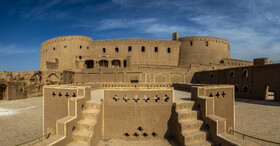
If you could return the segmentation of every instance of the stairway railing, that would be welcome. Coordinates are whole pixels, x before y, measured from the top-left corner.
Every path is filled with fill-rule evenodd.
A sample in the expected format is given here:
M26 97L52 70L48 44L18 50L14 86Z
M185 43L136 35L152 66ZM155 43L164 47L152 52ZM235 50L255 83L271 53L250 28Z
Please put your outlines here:
M271 143L274 144L279 144L280 146L280 143L279 142L275 142L263 139L252 136L239 132L232 130L230 130L229 133L230 135L231 132L239 134L243 136L243 138L244 140L246 136L247 137L251 138L265 142Z
M51 133L47 133L47 134L41 136L30 140L16 145L17 146L23 145L34 141L39 139L40 142L40 139L44 137L45 135L47 140L48 139Z

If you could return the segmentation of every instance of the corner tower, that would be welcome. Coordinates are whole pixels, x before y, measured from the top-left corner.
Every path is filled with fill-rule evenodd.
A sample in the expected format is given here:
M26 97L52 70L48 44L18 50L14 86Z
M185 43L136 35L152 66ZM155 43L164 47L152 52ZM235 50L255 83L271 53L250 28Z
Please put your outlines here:
M189 37L182 37L178 39L181 43L179 57L179 65L198 64L216 64L220 63L221 60L225 58L231 58L229 46L229 42L226 40L218 38L212 37L196 36L193 36Z

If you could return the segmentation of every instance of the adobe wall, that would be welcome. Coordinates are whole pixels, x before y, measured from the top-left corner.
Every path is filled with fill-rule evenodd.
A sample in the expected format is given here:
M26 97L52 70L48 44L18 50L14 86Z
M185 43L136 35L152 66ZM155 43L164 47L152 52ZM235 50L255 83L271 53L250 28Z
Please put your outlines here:
M67 36L63 37L59 37L48 40L41 45L41 55L40 70L59 70L57 71L68 70L82 69L86 68L86 61L93 61L93 68L98 68L102 65L98 62L102 60L108 61L106 68L113 68L119 66L113 66L112 61L116 60L121 62L120 63L119 67L124 67L130 64L140 64L163 65L170 65L177 66L178 62L179 50L180 42L168 40L137 39L124 39L108 40L92 41L91 37L81 36Z
M179 65L190 64L211 64L220 63L221 60L225 58L231 58L229 44L229 42L223 39L212 37L204 37L199 36L195 37L183 37L179 38L180 43L181 42L179 58Z
M237 97L260 99L265 100L267 97L267 86L269 86L269 90L274 93L274 99L279 101L280 97L279 92L280 88L280 80L279 76L280 68L280 64L272 64L270 65L261 65L255 66L241 67L225 69L199 72L195 73L193 80L192 78L192 83L213 84L230 84L235 86L235 92Z

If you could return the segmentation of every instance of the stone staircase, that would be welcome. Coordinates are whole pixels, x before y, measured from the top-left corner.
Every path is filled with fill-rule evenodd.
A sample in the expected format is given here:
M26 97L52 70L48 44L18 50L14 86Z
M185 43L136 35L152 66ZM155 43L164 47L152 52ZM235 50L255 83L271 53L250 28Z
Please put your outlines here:
M82 111L82 119L77 123L76 128L72 134L73 141L68 144L68 146L89 146L91 143L92 138L94 134L94 130L96 125L99 114L101 114L101 103L91 101L87 101L85 105L85 109L83 110Z
M209 133L206 129L203 121L199 119L200 117L200 112L196 107L195 101L188 100L190 101L187 101L176 103L176 111L178 118L179 130L178 128L179 133L181 131L180 137L177 141L182 145L189 146L210 146L214 145L214 142L208 140L209 138Z

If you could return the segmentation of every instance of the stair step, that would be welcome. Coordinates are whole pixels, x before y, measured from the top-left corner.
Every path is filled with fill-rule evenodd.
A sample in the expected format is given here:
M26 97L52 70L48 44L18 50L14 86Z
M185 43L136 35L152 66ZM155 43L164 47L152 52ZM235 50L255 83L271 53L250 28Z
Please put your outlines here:
M74 140L77 141L84 141L82 142L90 143L91 138L93 134L93 132L85 129L81 129L83 130L78 130L73 132L72 135Z
M94 109L84 109L86 110L82 110L82 118L87 119L97 119L97 115L99 114L100 110Z
M69 146L91 146L89 144L81 141L76 141L72 142L66 145Z
M101 103L98 103L94 101L86 101L85 107L88 109L100 109L101 107Z
M77 127L80 129L87 129L93 131L94 129L94 125L95 127L96 121L95 120L83 119L79 121L78 120Z
M195 108L195 101L183 101L185 102L180 102L176 103L176 111L187 109L187 110L191 110Z
M180 123L182 127L182 131L189 131L200 130L203 126L203 121L201 120L190 120L192 121L187 120L185 121L181 121Z
M196 110L179 110L181 111L177 111L178 115L178 119L181 124L181 121L192 120L196 120L200 118L200 111Z
M204 140L206 141L203 141L195 143L190 144L186 144L186 146L215 146L215 143L212 141Z
M206 141L208 139L209 135L210 134L206 131L198 130L196 131L183 131L183 133L182 133L185 139L185 144L191 144L199 142Z

